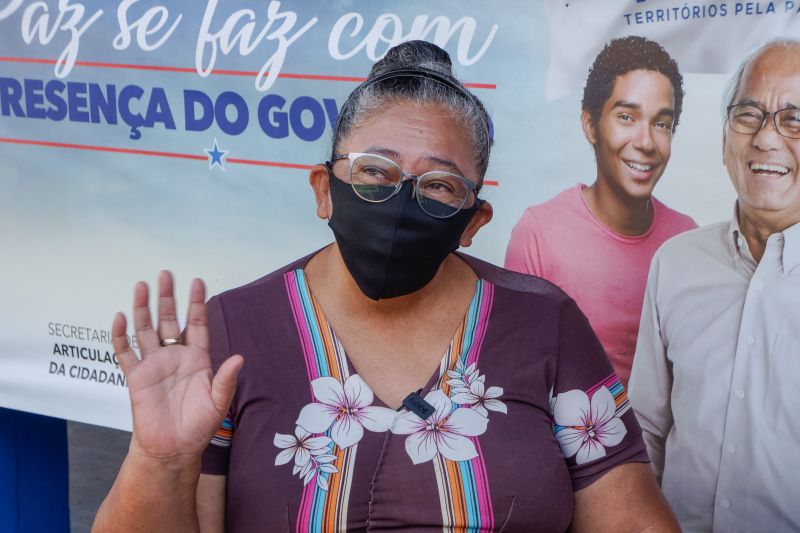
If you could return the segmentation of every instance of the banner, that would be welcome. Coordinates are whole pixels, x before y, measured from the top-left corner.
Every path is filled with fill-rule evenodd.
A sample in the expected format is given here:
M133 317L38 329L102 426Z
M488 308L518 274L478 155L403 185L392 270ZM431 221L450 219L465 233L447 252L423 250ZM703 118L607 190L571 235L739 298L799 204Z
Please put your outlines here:
M800 30L800 0L726 2L710 1L678 2L671 0L639 0L624 2L598 2L587 0L558 1L547 0L547 10L550 23L550 62L548 72L547 99L554 99L566 94L577 84L582 83L597 52L597 45L618 36L635 35L646 37L663 45L677 61L683 73L702 73L725 74L734 71L746 53L763 43L766 38L797 37Z
M484 102L492 118L495 141L483 196L494 205L494 220L481 231L469 253L501 265L511 229L525 208L575 184L594 181L595 159L580 126L580 92L590 61L609 38L636 33L659 41L677 58L687 80L684 113L672 146L672 157L655 196L703 224L729 217L735 196L721 164L721 94L724 83L747 49L775 35L798 32L800 17L786 2L676 2L657 0L614 2L530 2L526 0L386 3L347 0L287 2L121 0L116 2L57 0L40 1L0 0L0 221L3 256L0 283L0 406L124 429L131 428L126 382L110 343L110 323L115 311L130 313L133 283L142 278L154 285L160 268L176 274L180 315L185 312L189 279L202 276L210 294L241 285L333 241L325 221L316 218L308 168L329 158L331 130L346 97L393 44L412 39L431 40L451 53L455 73ZM700 7L704 16L683 18L683 7Z

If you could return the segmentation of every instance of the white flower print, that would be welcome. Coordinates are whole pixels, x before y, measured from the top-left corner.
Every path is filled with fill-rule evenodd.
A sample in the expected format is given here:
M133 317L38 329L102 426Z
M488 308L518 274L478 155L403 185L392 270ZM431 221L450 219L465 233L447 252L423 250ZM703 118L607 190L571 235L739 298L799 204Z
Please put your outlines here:
M397 413L391 409L371 405L374 399L374 394L365 382L355 373L346 379L344 386L337 380L331 377L323 377L315 379L311 383L313 393L318 402L311 403L302 408L296 424L313 433L323 433L330 429L330 437L340 448L346 448L360 441L363 436L364 428L374 432L386 431Z
M295 430L295 436L276 433L273 442L276 447L284 449L278 455L275 460L275 466L286 464L294 458L294 463L296 467L304 467L309 461L312 454L317 455L329 451L331 442L330 437L324 436L312 437L310 433L298 425Z
M471 384L477 380L483 381L485 376L480 376L475 363L466 366L464 358L459 358L456 364L455 370L448 370L447 373L450 378L446 383L451 386L451 391L455 393L460 392L468 392Z
M331 463L337 459L336 455L322 453L317 455L312 455L307 463L301 467L295 464L293 471L293 475L297 475L303 479L303 484L307 485L311 480L316 478L316 483L321 490L328 490L328 483L327 478L320 475L323 472L331 474L338 472L337 467Z
M580 390L573 390L556 395L553 413L556 424L565 427L555 435L566 458L575 455L577 464L581 464L606 456L606 447L615 446L621 442L627 431L624 424L616 413L616 406L613 396L609 390L604 386L596 390L590 401L588 395Z
M485 417L488 416L488 410L500 412L507 414L507 409L504 403L497 399L504 393L502 387L493 386L486 389L485 385L483 380L474 380L465 391L462 389L458 392L451 393L451 400L457 404L466 405L480 414Z
M342 383L330 376L312 380L311 385L315 401L303 407L296 422L295 436L276 434L273 443L282 450L276 458L275 465L287 464L294 459L293 474L302 479L305 486L315 480L318 489L328 490L328 478L339 471L334 463L338 458L339 451L355 444L363 438L365 428L374 432L390 431L399 435L407 435L404 447L415 465L430 461L439 455L451 461L463 461L478 457L477 449L473 439L486 431L488 423L488 410L507 413L506 405L498 399L504 393L501 387L485 387L485 380L474 363L467 366L461 358L454 369L446 371L450 386L450 398L440 389L432 390L424 399L434 407L434 413L425 421L412 412L399 413L386 407L373 406L374 394L365 382L355 373Z
M478 455L474 443L468 438L483 434L487 429L488 418L469 408L459 408L452 410L453 404L450 398L439 389L427 393L425 400L435 408L435 412L424 421L411 411L397 415L391 428L394 434L408 434L405 443L405 447L414 464L430 461L438 454L452 461L462 461L472 459Z
M297 475L307 484L316 477L317 485L323 490L327 490L328 486L327 478L319 475L323 472L330 473L338 472L336 466L330 463L336 460L337 456L330 453L332 440L330 437L323 435L314 437L302 427L297 426L295 430L295 436L276 433L273 441L275 446L283 449L275 459L275 466L286 464L294 458L293 475Z

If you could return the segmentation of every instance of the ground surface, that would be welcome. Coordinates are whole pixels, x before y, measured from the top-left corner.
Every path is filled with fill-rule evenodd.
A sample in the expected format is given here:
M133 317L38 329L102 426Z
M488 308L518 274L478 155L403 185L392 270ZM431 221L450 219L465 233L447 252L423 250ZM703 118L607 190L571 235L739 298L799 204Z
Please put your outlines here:
M88 533L95 514L102 500L110 489L126 453L131 433L74 422L68 422L70 476L70 517L72 533Z

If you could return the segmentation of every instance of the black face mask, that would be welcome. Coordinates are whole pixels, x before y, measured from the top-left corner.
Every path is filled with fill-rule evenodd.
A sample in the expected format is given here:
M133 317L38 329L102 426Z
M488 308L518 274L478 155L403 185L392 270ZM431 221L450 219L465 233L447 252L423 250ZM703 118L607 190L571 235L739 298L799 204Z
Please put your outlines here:
M430 282L447 256L458 248L461 236L478 207L478 202L447 219L437 219L424 212L412 195L412 181L403 182L399 192L383 203L370 203L358 197L350 185L330 174L329 178L333 212L329 223L346 266L363 293L372 300L397 297L417 291Z

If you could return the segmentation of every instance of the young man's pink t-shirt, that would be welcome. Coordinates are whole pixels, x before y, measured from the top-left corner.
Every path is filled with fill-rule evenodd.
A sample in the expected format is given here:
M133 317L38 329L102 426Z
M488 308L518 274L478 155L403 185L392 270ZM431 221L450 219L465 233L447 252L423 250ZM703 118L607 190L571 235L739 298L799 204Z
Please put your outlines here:
M582 190L587 186L580 184L564 191L549 201L528 208L513 230L506 254L505 267L511 270L536 275L555 283L572 297L586 315L604 347L613 365L626 387L631 371L647 277L652 257L661 244L673 236L698 226L691 218L667 207L653 197L654 218L652 226L645 234L638 236L626 236L614 232L593 215L585 201Z

